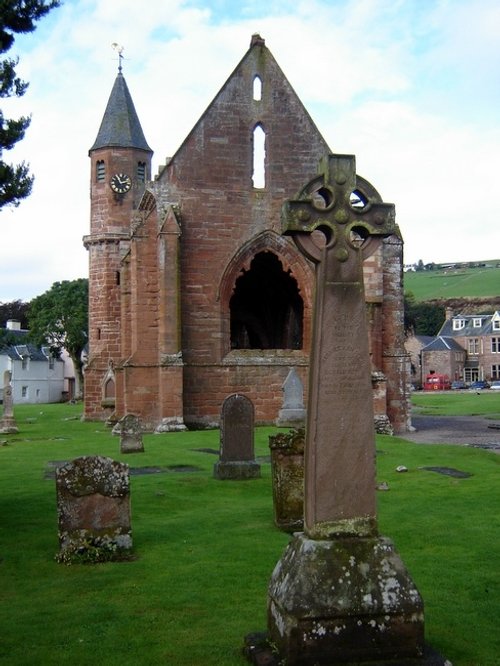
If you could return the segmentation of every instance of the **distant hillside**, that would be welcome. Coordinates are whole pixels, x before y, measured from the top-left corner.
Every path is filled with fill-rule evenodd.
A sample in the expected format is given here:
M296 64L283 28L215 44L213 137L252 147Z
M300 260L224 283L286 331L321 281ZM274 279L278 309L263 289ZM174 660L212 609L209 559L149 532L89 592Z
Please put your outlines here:
M491 260L483 262L475 262L473 266L464 264L452 266L448 265L434 265L433 270L413 271L404 272L404 287L405 293L412 292L416 301L431 301L450 306L457 312L466 313L467 305L474 310L490 311L500 309L500 260Z

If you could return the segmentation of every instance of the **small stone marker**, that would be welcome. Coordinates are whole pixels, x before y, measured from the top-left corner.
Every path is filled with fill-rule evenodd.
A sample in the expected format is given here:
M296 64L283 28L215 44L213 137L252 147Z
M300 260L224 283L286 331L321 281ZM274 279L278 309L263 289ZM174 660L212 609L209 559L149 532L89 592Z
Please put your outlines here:
M13 412L13 400L11 383L11 373L7 369L4 373L3 382L3 415L0 421L0 433L7 434L15 434L19 432L18 428L16 424Z
M223 480L241 480L261 477L260 465L256 462L254 452L254 407L249 398L240 394L233 394L226 398L222 406L220 424L220 459L214 466L214 477Z
M144 452L144 449L140 419L135 414L126 414L113 429L113 434L120 434L120 450L122 454L137 452Z
M303 428L285 433L279 433L269 437L269 445L271 452L271 469L275 525L284 531L289 532L299 531L303 529L304 471L304 442L305 436Z
M304 426L306 415L303 399L303 384L295 368L292 366L282 386L284 396L282 408L279 412L276 425L280 427L299 427Z
M56 483L59 541L60 550L57 558L59 562L96 562L123 559L124 554L132 548L132 542L130 518L130 501L129 468L126 464L102 456L83 456L56 469Z
M356 207L356 181L355 158L351 155L329 155L321 164L320 174L306 185L295 199L285 203L282 213L283 232L291 235L299 249L316 264L316 292L311 353L305 451L304 533L295 534L273 571L268 594L268 634L281 659L289 665L376 662L380 664L404 663L406 659L421 663L424 647L424 625L423 602L392 542L378 535L376 515L375 446L372 387L362 260L373 251L376 239L396 233L393 205L369 200ZM324 243L317 242L314 232L323 231Z

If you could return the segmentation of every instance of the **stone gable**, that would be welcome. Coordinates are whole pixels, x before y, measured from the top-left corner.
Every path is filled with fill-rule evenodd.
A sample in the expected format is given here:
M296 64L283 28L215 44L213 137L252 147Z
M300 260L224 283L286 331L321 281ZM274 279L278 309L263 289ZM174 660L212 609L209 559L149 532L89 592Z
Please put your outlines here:
M281 208L286 198L292 198L317 173L320 159L332 152L263 40L255 35L245 55L179 148L154 181L148 184L140 203L127 193L117 202L106 182L92 189L91 235L85 238L90 254L90 353L86 376L85 417L117 421L129 411L139 416L146 429L217 426L224 397L233 393L246 394L255 406L255 423L274 423L282 406L282 386L290 367L295 367L306 398L311 331L314 267L282 233ZM402 241L398 232L383 241L364 265L370 348L373 370L384 379L377 382L376 413L387 415L397 433L409 426L408 356L403 347ZM96 173L95 159L109 160L114 171L117 150L121 157L120 169L133 173L137 161L145 158L137 147L102 147L90 153L93 179ZM358 176L357 188L366 201L383 201L371 183ZM257 133L265 135L265 158L256 154ZM167 122L166 110L159 110L158 122ZM259 158L261 182L256 182ZM259 83L260 95L255 94L255 83Z

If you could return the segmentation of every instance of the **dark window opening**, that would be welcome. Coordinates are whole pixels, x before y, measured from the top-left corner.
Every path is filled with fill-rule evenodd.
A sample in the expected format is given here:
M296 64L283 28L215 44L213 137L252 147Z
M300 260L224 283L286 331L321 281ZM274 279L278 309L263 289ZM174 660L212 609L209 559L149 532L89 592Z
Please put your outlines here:
M96 181L101 182L105 180L106 172L105 163L103 160L99 160L96 164Z
M144 162L138 162L137 167L137 179L141 182L145 182L146 178L146 163Z
M281 263L275 255L269 252L262 252L257 254L251 262L250 269L237 279L233 295L230 301L231 349L301 349L303 333L303 302L298 290L297 282L290 274L284 271Z

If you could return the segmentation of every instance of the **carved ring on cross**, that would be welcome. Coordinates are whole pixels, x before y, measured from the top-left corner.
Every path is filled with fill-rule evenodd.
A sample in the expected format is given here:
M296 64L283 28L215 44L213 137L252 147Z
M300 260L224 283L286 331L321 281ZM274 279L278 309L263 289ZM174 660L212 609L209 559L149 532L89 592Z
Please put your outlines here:
M370 183L355 173L355 161L353 156L330 156L330 169L332 163L346 169L337 169L333 174L328 172L328 164L325 159L322 163L322 172L306 184L295 198L284 205L282 216L284 234L292 235L297 246L311 261L318 263L321 259L323 249L335 248L336 258L341 262L346 261L351 252L360 253L363 259L371 255L382 237L397 230L394 221L394 205L384 204L378 192Z

